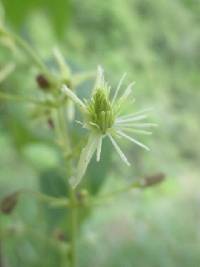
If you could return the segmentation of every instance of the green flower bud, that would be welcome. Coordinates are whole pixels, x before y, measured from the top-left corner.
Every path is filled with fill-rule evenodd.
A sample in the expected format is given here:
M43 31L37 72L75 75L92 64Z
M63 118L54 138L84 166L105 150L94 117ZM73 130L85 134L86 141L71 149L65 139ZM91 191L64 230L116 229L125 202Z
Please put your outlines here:
M88 119L92 127L93 127L99 130L102 134L106 134L107 130L111 128L114 123L115 118L111 103L109 99L109 97L108 92L104 89L98 88L100 89L97 89L87 107L88 113Z

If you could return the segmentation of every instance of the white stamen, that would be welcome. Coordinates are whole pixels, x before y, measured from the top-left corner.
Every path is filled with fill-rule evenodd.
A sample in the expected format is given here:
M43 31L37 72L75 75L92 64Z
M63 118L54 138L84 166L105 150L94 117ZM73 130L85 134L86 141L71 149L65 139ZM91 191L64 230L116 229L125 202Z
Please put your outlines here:
M65 85L63 85L61 89L64 93L66 93L68 97L72 99L82 110L83 108L83 111L86 111L86 107L84 103L76 96L76 94Z
M129 84L122 96L119 98L119 102L120 104L124 102L132 92L132 87L135 83L136 82L131 82L133 83Z
M128 132L142 134L147 135L151 135L152 133L153 132L143 130L135 129L127 127L116 127L116 130L122 130Z
M152 123L126 123L116 122L116 126L132 127L145 128L152 127L156 127L159 125Z
M102 144L102 136L100 136L98 140L97 148L97 152L96 159L98 161L100 161L101 152Z
M88 124L97 128L98 129L100 129L99 125L95 123L91 122L88 123Z
M120 131L117 131L121 136L131 141L139 146L140 146L145 149L149 151L150 149L146 146L140 142L133 138L128 135L127 136L124 132Z
M104 86L105 81L104 80L104 72L103 68L99 65L97 68L97 76L95 84L94 90L93 94L94 93L96 89L97 89Z
M108 134L108 136L111 142L119 155L124 162L129 166L130 166L130 164L128 160L120 148L116 142L110 134Z
M123 119L125 118L119 118L121 117L117 118L116 122L124 123L136 121L142 120L147 118L149 116L145 115L138 115L140 116L129 117L131 118L127 118Z
M119 117L119 119L126 119L127 118L136 116L141 115L144 113L148 112L153 110L153 108L149 108L142 110L134 113L122 116Z
M113 105L117 97L122 84L127 74L128 73L124 73L119 82L116 90L114 96L112 100L112 105Z

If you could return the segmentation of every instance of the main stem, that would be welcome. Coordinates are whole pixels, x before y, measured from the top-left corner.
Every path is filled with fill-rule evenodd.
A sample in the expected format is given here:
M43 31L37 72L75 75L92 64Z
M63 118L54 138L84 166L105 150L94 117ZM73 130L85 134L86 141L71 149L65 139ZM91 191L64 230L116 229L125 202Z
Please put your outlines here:
M77 265L77 241L76 243L77 237L77 220L78 214L76 196L76 190L71 187L71 184L70 187L70 207L71 211L70 213L71 237L70 255L69 256L70 262L70 266L72 267L76 267ZM67 174L66 173L68 179L70 174L72 174L72 165L71 160L67 156L71 153L71 149L70 138L68 133L68 129L65 116L64 108L62 107L58 109L58 128L59 132L58 132L61 143L61 145L63 149L63 155L66 162Z
M75 189L71 188L71 222L71 255L70 254L71 262L71 267L76 267L77 259L76 250L77 252L77 246L76 242L77 238L77 216L76 199L76 194Z

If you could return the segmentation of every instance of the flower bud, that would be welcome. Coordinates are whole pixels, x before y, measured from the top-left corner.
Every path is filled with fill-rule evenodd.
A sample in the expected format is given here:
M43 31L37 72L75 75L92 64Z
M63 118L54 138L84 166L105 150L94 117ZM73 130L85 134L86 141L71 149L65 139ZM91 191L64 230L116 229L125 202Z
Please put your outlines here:
M5 214L9 214L13 211L17 204L19 195L19 192L15 192L7 196L2 200L0 204L0 208L1 212Z
M54 232L53 233L53 237L57 240L62 242L67 241L68 238L67 237L65 233L60 228L56 228Z
M94 128L98 129L103 134L105 134L109 128L111 128L114 122L114 114L113 109L111 103L109 99L109 95L108 91L103 88L98 88L95 92L91 100L88 104L87 109L88 107L89 121L91 122L91 126Z
M48 126L50 129L54 129L55 127L53 119L50 117L49 117L47 121Z
M76 195L78 202L78 203L83 204L85 204L86 199L87 199L88 194L87 190L83 189L82 190L77 192Z
M151 176L148 176L143 179L141 183L141 187L148 187L157 185L164 181L165 177L165 174L161 173L156 174Z
M37 83L40 88L45 90L50 88L50 84L48 80L43 74L38 74L40 75L37 75L36 79Z

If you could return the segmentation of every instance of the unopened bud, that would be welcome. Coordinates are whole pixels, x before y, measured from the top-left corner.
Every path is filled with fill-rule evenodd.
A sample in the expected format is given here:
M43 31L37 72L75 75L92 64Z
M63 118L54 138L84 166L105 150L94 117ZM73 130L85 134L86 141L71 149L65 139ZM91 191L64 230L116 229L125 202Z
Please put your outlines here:
M148 176L143 179L141 183L141 187L148 187L153 186L159 184L164 181L165 177L165 174L161 173L156 174L151 176Z
M83 189L82 190L77 192L76 195L77 199L80 204L84 204L86 199L88 195L88 194L87 190Z
M7 196L2 200L0 204L0 208L1 212L5 214L9 214L13 211L17 204L19 195L19 192L15 192Z
M43 74L39 74L36 78L36 79L38 86L42 89L48 89L50 86L50 84L48 80Z
M66 241L67 240L67 236L66 235L61 229L58 228L54 230L56 231L53 232L53 236L54 236L56 240L61 241Z
M111 102L109 99L109 90L104 88L98 88L95 92L91 100L88 105L88 109L89 119L95 129L99 129L101 133L106 134L107 130L111 128L113 124L115 119L114 112Z
M54 120L53 122L52 118L48 118L47 122L50 129L54 129L55 125L54 124Z

